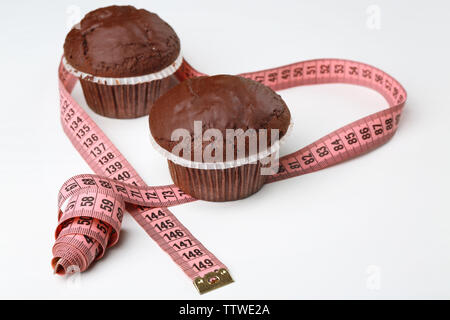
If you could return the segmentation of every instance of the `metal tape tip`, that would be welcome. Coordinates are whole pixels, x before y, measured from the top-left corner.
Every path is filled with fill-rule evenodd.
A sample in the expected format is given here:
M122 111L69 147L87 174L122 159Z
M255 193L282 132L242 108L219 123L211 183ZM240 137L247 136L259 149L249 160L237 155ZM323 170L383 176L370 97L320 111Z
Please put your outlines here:
M193 281L195 286L201 295L203 294L221 287L234 282L230 274L226 269L222 268L206 274L202 277L198 277Z

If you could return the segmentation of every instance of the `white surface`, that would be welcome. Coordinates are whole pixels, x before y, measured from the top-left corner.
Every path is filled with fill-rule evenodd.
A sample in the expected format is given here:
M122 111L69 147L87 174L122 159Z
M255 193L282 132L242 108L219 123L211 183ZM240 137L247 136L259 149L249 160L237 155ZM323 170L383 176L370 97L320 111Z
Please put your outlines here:
M450 298L450 207L448 199L450 171L449 130L450 106L448 77L450 49L446 36L450 28L448 3L443 1L228 1L121 1L156 12L173 26L181 39L184 55L194 66L207 73L237 73L261 69L319 57L336 57L358 60L380 67L398 79L410 94L398 134L388 144L365 156L326 170L267 186L249 199L231 203L198 202L174 208L173 212L196 236L228 266L236 283L200 297L189 280L129 216L124 221L120 244L76 281L53 276L50 266L53 233L56 226L56 194L61 184L72 175L91 172L65 136L58 120L57 69L64 39L78 6L82 14L111 2L71 0L67 1L17 1L0 4L2 116L0 122L1 177L0 298L187 298L191 299L294 298ZM290 107L295 123L292 137L283 149L286 154L345 124L380 109L387 104L377 93L344 84L296 88L280 92ZM112 120L93 115L94 119L132 163L148 184L165 184L171 181L164 159L149 145L147 119ZM379 8L380 30L371 15ZM85 105L79 86L74 96Z

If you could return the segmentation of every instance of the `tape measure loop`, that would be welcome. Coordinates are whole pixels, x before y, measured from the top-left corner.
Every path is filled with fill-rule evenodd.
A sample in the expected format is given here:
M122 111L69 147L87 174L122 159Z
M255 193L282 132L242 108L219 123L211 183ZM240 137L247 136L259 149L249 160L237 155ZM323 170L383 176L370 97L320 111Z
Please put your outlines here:
M114 245L118 240L123 215L126 207L132 216L193 281L199 292L203 293L233 282L227 268L193 236L167 208L196 200L174 186L148 187L125 158L95 123L77 103L70 94L77 81L61 64L59 68L61 115L61 121L64 131L78 151L97 175L79 175L65 181L58 195L58 224L53 254L52 265L56 273L62 274L75 265L83 272L94 260L102 257L107 247ZM355 61L339 59L316 59L240 75L265 84L275 90L280 90L305 85L331 83L346 83L368 87L382 94L389 104L389 108L353 122L331 133L309 145L281 158L278 173L267 178L269 183L320 170L366 153L387 142L396 132L407 96L406 91L397 80L375 67ZM205 75L184 61L175 74L181 80ZM108 157L99 162L99 155ZM66 208L60 211L66 202Z

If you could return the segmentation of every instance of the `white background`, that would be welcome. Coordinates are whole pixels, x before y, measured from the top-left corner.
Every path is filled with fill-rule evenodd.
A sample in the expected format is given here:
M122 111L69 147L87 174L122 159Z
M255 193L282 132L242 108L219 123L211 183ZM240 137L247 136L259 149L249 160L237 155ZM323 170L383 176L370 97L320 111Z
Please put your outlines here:
M114 1L118 4L129 3L157 13L174 27L181 40L184 55L198 70L211 74L252 71L319 57L336 57L362 61L379 67L396 77L408 91L409 97L399 130L388 144L358 159L312 174L266 186L257 194L245 200L229 203L211 203L200 201L174 208L173 212L196 236L228 266L236 283L200 297L190 281L129 216L124 221L120 244L76 280L53 276L50 264L54 230L56 226L56 195L61 184L72 175L92 172L74 149L60 127L57 85L57 68L65 36L71 25L87 12L112 2L71 0L67 1L2 1L0 5L1 63L1 85L0 149L1 155L0 298L147 298L151 299L330 298L450 298L450 216L449 193L450 163L449 32L448 3L444 1L178 1ZM366 89L345 85L327 85L296 88L280 92L291 110L295 123L294 131L282 153L292 152L339 127L385 107L386 103L378 94ZM150 146L147 119L113 120L94 115L88 112L130 161L149 185L171 183L166 163ZM74 96L87 109L81 91L77 86Z

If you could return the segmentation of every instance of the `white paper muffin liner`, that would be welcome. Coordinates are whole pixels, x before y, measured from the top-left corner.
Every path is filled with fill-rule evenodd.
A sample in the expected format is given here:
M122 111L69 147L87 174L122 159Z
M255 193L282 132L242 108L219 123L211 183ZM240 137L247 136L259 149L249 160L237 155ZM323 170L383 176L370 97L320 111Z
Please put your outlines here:
M94 82L100 84L112 86L125 85L135 85L143 83L150 82L156 80L160 80L168 77L175 73L179 68L183 61L183 57L181 53L180 53L176 60L171 64L162 70L157 72L141 76L133 77L114 78L112 77L100 77L89 74L78 70L69 64L65 57L63 57L62 62L66 70L75 76L83 80Z
M236 159L231 161L211 163L198 162L189 160L175 155L162 147L157 143L151 133L150 138L151 143L156 150L166 158L176 164L186 167L195 169L208 170L221 170L230 168L234 168L245 165L255 163L260 160L265 158L279 151L282 144L286 143L286 139L290 136L293 126L292 118L291 122L285 135L280 139L274 143L272 145L270 148L260 152L260 153L247 157L240 159Z

